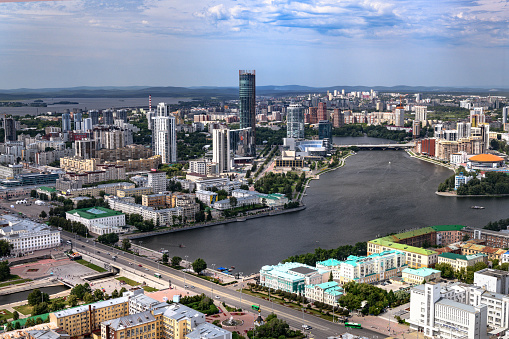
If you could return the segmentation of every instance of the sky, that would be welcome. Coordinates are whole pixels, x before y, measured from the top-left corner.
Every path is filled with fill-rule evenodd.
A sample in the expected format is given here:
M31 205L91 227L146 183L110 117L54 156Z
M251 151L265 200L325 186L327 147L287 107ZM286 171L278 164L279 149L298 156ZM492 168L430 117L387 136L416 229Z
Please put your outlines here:
M0 0L0 89L51 88L85 86L238 86L238 69L256 70L256 85L352 86L393 86L397 85L424 86L497 87L509 88L509 0L221 0L108 0L32 1Z

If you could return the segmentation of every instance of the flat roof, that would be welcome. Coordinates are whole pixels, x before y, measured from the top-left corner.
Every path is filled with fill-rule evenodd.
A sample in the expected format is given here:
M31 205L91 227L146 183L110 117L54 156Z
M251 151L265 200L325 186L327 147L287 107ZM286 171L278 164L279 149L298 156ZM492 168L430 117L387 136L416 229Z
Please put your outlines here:
M405 268L402 272L404 273L416 275L422 277L427 277L427 276L441 272L441 271L435 269L427 268L421 268L417 269L409 268Z
M378 245L391 248L402 251L414 253L422 255L430 255L437 254L437 252L436 251L424 249L408 245L403 244L399 244L399 243L387 240L384 238L380 238L378 239L372 240L367 243L371 243L376 244Z
M438 232L439 231L459 231L466 227L467 226L459 225L437 225L435 226L431 226L431 228Z
M76 209L65 212L71 214L76 214L76 213L81 217L88 219L94 219L107 217L114 216L123 215L123 213L121 212L102 207L93 207L89 208Z

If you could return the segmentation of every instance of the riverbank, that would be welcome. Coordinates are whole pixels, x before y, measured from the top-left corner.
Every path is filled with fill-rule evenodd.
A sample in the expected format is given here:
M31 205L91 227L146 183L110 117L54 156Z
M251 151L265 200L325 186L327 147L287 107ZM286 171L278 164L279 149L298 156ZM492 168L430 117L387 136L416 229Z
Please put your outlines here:
M436 191L435 194L440 196L447 197L466 198L504 198L509 197L509 194L505 194L485 195L457 195L456 192L440 192Z
M280 215L284 214L297 212L306 209L306 205L303 205L298 207L289 209L279 210L273 210L266 212L258 214L239 217L231 218L209 223L205 223L186 227L165 229L149 232L129 234L122 237L124 239L138 239L158 235L164 234L184 231L196 229L237 222L242 222L248 220L264 217Z
M411 156L410 157L419 159L420 160L437 165L447 168L453 171L455 171L455 167L449 164L444 163L437 160L435 160L425 156L415 154L414 152L410 150L406 150L406 153Z

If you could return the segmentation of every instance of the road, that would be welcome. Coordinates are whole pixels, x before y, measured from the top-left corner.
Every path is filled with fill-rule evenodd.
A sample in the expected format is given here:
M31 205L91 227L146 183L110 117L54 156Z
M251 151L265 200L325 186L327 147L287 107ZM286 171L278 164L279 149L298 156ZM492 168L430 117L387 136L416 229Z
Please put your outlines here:
M61 236L65 244L67 240L72 240L74 250L92 253L94 257L115 266L122 266L130 271L135 271L141 276L145 275L152 276L156 273L162 274L162 279L183 288L185 285L194 286L193 292L205 294L215 299L217 295L220 301L232 306L246 310L251 310L251 305L260 305L262 317L266 317L273 311L279 318L284 320L293 328L302 330L302 325L307 324L313 328L308 332L311 338L322 338L346 332L371 338L382 338L384 335L367 329L346 329L343 324L334 323L266 300L254 297L226 287L220 286L186 273L157 263L149 259L132 255L92 241L87 242L79 236L79 240L75 240L75 236L63 230ZM118 255L116 261L111 260L109 253Z

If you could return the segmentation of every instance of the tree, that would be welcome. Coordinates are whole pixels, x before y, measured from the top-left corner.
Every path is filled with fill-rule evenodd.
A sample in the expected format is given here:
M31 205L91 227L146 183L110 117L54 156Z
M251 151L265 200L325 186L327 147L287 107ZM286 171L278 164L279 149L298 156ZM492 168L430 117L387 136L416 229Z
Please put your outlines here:
M49 295L46 293L41 292L39 289L35 289L27 296L28 304L32 306L36 305L40 303L48 302L49 300ZM40 314L42 313L37 313Z
M165 264L169 263L168 262L168 253L163 253L162 259L162 263Z
M96 289L93 294L93 295L96 301L97 300L104 300L104 292L102 290L98 289Z
M47 213L43 210L43 212L42 210L39 216L41 217L39 218L45 219L47 217Z
M105 194L106 195L105 191L101 190L99 193L100 197L103 198L104 198Z
M71 294L67 297L67 301L70 307L74 307L78 305L78 299L76 295L72 294Z
M32 310L32 316L48 313L49 313L49 309L48 304L47 302L42 302L35 305Z
M175 267L180 266L180 264L182 260L182 258L177 256L173 256L171 259L171 266Z
M333 280L333 274L331 270L329 277L329 280L327 281L332 282Z
M10 255L12 248L13 250L13 245L6 240L2 240L4 239L0 240L0 256L4 257Z
M36 198L37 196L37 191L35 190L31 190L30 194L31 198Z
M19 319L19 315L18 311L14 311L13 314L13 320L17 320Z
M97 240L102 243L107 244L114 244L118 242L119 240L118 234L114 233L109 233L107 234L106 234L99 236Z
M237 206L237 198L232 196L232 197L229 198L231 207L234 208Z
M114 298L115 298L119 297L119 293L116 288L112 293L111 297Z
M131 243L130 243L129 239L123 239L122 244L122 248L124 251L128 251L131 247Z
M193 270L197 273L199 274L208 267L206 263L203 259L199 258L192 263Z
M86 304L93 303L95 300L94 296L91 293L87 292L86 292L83 297L83 299L85 303Z

